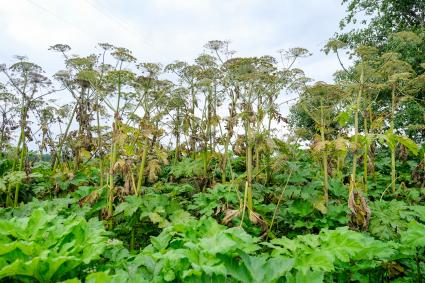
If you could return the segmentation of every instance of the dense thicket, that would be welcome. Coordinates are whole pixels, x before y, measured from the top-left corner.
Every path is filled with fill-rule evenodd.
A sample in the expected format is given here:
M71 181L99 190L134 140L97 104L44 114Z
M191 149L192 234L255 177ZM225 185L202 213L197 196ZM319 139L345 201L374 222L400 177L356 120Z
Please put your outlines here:
M425 270L425 79L423 5L421 1L342 1L349 6L344 26L352 22L356 12L362 9L370 16L366 28L339 35L323 47L325 52L340 59L341 52L349 51L353 64L346 66L343 61L333 83L315 82L293 64L311 54L304 48L293 48L280 52L279 56L235 57L226 41L209 41L193 63L177 61L167 65L140 61L128 49L104 43L98 45L92 55L74 56L69 45L57 44L49 48L64 60L63 68L50 77L37 65L20 56L11 66L1 65L0 102L1 121L0 130L0 279L9 282L204 282L423 282ZM293 101L289 117L282 117L281 109Z

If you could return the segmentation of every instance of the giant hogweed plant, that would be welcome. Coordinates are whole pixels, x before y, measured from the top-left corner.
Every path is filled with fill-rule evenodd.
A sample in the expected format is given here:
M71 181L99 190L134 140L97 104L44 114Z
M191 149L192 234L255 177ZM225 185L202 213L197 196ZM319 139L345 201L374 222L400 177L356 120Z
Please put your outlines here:
M316 124L320 134L319 142L318 140L314 146L314 151L318 152L321 156L323 175L323 199L326 207L329 199L328 193L329 189L328 155L330 142L327 141L326 134L327 129L330 124L336 122L334 117L339 117L338 108L339 104L344 100L345 92L337 86L325 84L319 82L312 86L305 89L305 93L301 98L299 104L310 116Z
M396 144L400 142L415 154L417 153L416 146L414 142L407 137L402 135L395 135L396 130L394 124L394 119L399 102L410 98L407 96L409 84L408 82L415 75L413 69L407 62L400 60L398 53L388 53L380 54L378 49L368 46L360 46L354 51L359 60L353 70L347 70L341 62L341 66L347 74L352 77L354 84L346 86L353 90L351 91L358 92L353 103L354 115L354 152L352 168L352 179L356 180L356 174L359 144L363 144L363 188L367 191L368 176L369 168L372 167L372 173L374 166L368 166L370 157L369 153L371 145L380 138L387 141L391 154L391 188L394 193L396 184L395 157ZM390 110L379 117L374 117L372 108L380 96L385 95L385 93L390 93L389 106ZM329 42L325 48L325 52L334 51L338 56L338 50L346 47L341 41L334 40ZM389 127L385 135L381 135L384 125L383 120L388 120ZM360 135L360 113L363 113L363 136ZM404 99L399 96L402 94L406 95ZM355 181L353 181L351 187L355 187Z
M44 75L41 67L28 61L24 56L17 56L17 62L12 65L8 68L4 65L1 65L0 72L6 77L7 85L15 97L15 100L19 105L19 136L18 142L15 151L15 155L13 161L12 171L23 172L27 164L28 142L33 141L33 134L30 125L30 116L33 111L39 111L41 107L45 104L45 97L54 92L51 87L51 81ZM19 191L21 184L17 182L14 187L14 192L12 198L12 185L8 184L6 204L9 205L17 206L19 201Z

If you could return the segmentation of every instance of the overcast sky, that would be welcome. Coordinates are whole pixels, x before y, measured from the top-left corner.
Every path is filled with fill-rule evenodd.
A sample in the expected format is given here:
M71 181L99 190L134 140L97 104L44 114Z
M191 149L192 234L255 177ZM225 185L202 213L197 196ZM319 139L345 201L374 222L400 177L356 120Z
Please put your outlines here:
M257 56L268 55L279 57L277 50L303 46L314 54L298 62L296 67L302 68L308 76L316 80L331 82L335 71L340 67L335 55L327 56L320 51L329 38L337 31L339 22L345 13L345 8L340 4L341 0L0 0L0 62L9 65L14 62L14 55L25 55L33 62L43 67L49 76L65 67L61 55L48 50L53 44L62 43L70 45L72 54L84 56L99 52L95 45L105 42L130 49L140 62L158 62L165 65L176 60L191 62L204 51L203 46L208 40L231 40L230 49L237 51L236 56ZM51 97L63 103L73 98L60 92ZM296 101L292 101L288 104L282 104L280 108L282 115L286 116L289 111L289 106ZM293 98L295 94L282 93L281 102ZM287 130L279 126L279 136L284 134Z
M191 62L203 49L203 45L210 40L231 40L231 49L238 51L236 56L277 55L277 50L293 47L304 47L313 52L313 56L300 62L298 66L304 69L309 76L317 80L332 81L332 75L338 68L338 62L333 55L325 56L320 50L338 28L338 22L344 15L344 9L339 0L140 0L0 0L0 63L12 64L14 55L26 55L32 61L40 65L50 73L63 68L63 63L57 54L48 51L48 47L57 43L65 43L71 46L73 54L86 55L95 51L95 45L100 42L107 42L130 49L140 61L169 63L177 59Z

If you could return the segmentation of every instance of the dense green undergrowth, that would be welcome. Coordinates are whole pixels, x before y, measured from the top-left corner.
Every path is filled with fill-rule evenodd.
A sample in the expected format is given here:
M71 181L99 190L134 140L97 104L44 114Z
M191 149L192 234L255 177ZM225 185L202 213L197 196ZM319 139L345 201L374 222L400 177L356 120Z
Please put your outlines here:
M236 212L245 188L232 183L222 184L218 183L209 188L196 187L196 175L190 174L180 176L173 182L166 182L171 173L165 168L157 184L144 187L142 196L124 195L114 208L113 229L108 221L99 221L105 205L107 194L95 186L96 173L87 176L87 168L71 176L59 178L49 170L43 171L43 162L35 166L32 181L23 186L22 191L39 198L17 207L0 209L0 278L4 280L26 282L150 282L420 282L425 270L424 256L425 246L425 189L401 188L394 194L388 193L382 196L372 188L369 193L371 217L367 231L354 231L346 198L347 188L339 179L330 179L330 203L325 209L318 200L322 187L314 168L307 156L296 161L288 161L273 177L273 185L265 186L259 183L254 186L253 204L255 210L269 226L265 234L260 223L251 222L248 215L238 215L226 220L231 210ZM49 193L50 183L60 179L61 189ZM180 165L187 166L188 160ZM289 171L292 166L297 171Z

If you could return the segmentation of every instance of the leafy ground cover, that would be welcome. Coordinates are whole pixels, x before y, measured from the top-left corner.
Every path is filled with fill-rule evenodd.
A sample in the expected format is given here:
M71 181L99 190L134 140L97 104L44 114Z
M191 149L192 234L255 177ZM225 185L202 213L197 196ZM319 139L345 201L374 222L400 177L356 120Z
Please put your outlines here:
M42 282L60 281L79 282L333 282L378 282L382 280L396 282L419 282L424 267L425 225L424 189L402 188L394 194L368 202L371 212L368 230L351 229L352 214L343 195L347 186L331 178L330 201L326 209L316 202L322 188L321 183L315 184L315 168L305 169L290 174L283 172L276 173L285 182L267 186L254 186L253 208L262 218L254 221L247 211L245 215L231 214L238 210L245 189L231 184L217 184L212 188L203 190L184 183L157 183L149 187L144 187L142 196L128 195L114 208L113 229L109 228L108 220L101 221L108 195L92 185L89 177L83 178L78 174L72 177L81 182L75 192L61 191L57 196L40 201L36 199L21 206L1 209L0 232L0 278L14 281L31 282L35 280ZM27 185L35 187L45 182L44 177ZM414 198L405 196L407 189ZM262 222L267 223L266 233Z

